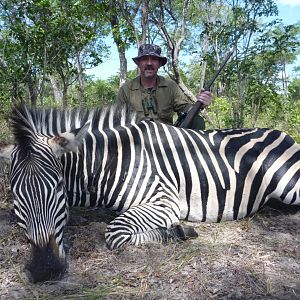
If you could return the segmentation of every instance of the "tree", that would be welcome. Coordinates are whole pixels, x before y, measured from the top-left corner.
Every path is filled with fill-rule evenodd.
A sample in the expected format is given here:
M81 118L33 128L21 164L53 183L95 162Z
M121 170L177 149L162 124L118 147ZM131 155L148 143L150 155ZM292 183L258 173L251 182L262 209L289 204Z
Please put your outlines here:
M288 87L289 97L291 100L291 102L300 102L300 78L294 78L290 83Z
M50 79L55 80L59 79L60 83L57 88L61 87L64 106L67 106L67 90L69 85L78 80L81 86L81 95L84 89L82 73L89 66L93 66L101 62L101 55L106 50L100 37L106 34L105 27L99 15L103 13L102 4L87 0L75 1L53 1L47 0L27 1L5 0L0 3L2 8L1 21L2 32L1 37L1 44L5 45L1 60L1 75L4 81L14 83L13 90L19 91L11 95L13 100L26 98L24 87L28 89L32 105L36 106L38 95L42 100L44 84Z
M264 109L264 105L272 100L278 91L278 74L282 67L282 62L292 62L295 58L295 52L299 47L297 32L297 25L287 26L279 25L278 20L262 23L262 17L277 15L277 7L273 1L209 1L209 9L202 9L202 22L193 21L194 28L188 28L195 34L189 35L191 42L187 48L191 51L199 50L203 60L207 63L206 78L210 77L220 64L231 47L236 44L236 51L233 61L228 64L213 88L214 94L224 96L231 102L233 111L233 126L242 127L244 123L245 113L257 111L256 116ZM204 7L202 2L198 2L196 6L197 11ZM192 62L194 69L196 61ZM276 42L271 37L276 37ZM206 46L205 40L209 41Z
M109 12L108 16L111 27L112 36L118 50L120 64L119 83L119 87L126 81L127 67L127 61L125 53L129 47L135 40L136 30L134 25L133 20L136 15L139 8L139 4L135 8L135 5L129 6L126 1L115 1L109 0Z
M120 86L126 81L127 67L127 61L126 57L125 52L131 45L136 44L137 48L142 44L145 43L147 38L149 38L149 6L150 0L132 1L121 0L115 1L109 0L109 19L111 26L112 34L113 38L118 50L120 62Z
M160 34L165 44L170 55L170 59L168 64L170 77L173 78L185 94L191 99L195 101L195 96L191 92L186 86L182 80L180 73L179 62L179 54L187 34L187 24L189 20L189 16L191 12L191 0L184 0L183 3L179 2L174 3L174 2L160 0L159 5L153 10L151 14L151 18L156 25L160 29Z

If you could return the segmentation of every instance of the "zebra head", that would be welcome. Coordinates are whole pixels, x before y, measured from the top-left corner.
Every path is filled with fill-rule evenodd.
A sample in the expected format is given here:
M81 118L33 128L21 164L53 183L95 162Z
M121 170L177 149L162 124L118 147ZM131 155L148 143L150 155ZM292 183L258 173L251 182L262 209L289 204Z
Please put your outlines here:
M63 230L68 218L68 205L65 185L63 177L62 166L60 162L60 156L69 151L76 151L88 128L89 124L84 125L82 128L72 132L64 132L55 136L50 136L43 133L36 127L36 119L39 115L23 106L14 110L11 119L12 127L16 143L13 145L0 145L0 156L9 159L11 163L10 172L10 188L14 197L14 209L15 213L18 218L18 224L24 229L32 247L31 258L25 267L26 272L30 281L35 282L57 279L63 274L67 267L63 245Z

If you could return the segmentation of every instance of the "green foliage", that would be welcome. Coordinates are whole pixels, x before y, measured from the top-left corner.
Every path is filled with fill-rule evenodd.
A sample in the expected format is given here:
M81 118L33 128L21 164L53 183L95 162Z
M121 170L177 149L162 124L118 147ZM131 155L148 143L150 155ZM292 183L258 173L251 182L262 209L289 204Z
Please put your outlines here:
M287 101L283 104L282 115L283 121L284 119L283 126L283 130L287 132L300 144L300 100L296 101Z
M288 89L289 95L291 99L295 101L298 100L299 102L300 98L300 78L294 78L289 84Z
M127 73L127 79L130 80L134 78L138 75L136 70L132 70L128 72Z
M119 73L106 80L92 80L84 75L84 69L99 65L105 58L108 51L103 39L110 33L120 50L124 50L141 38L141 21L143 4L149 4L149 17L147 41L158 43L163 47L175 41L182 41L182 45L176 44L181 50L179 61L182 68L179 73L184 83L194 94L198 93L203 62L207 62L206 73L206 82L210 79L239 35L238 50L215 83L212 90L215 96L213 104L208 109L213 127L218 128L245 126L275 127L288 132L293 136L299 139L299 107L300 83L299 78L290 79L283 76L287 65L294 62L299 52L299 24L285 26L277 20L266 22L266 17L277 15L277 7L275 1L270 0L250 1L189 1L190 5L185 6L183 1L163 2L161 6L155 1L141 1L41 0L32 1L4 0L0 2L0 90L0 116L5 115L9 111L12 102L30 100L38 105L62 107L62 100L56 94L52 79L56 79L58 88L65 98L61 97L70 106L92 107L114 102L119 86ZM190 56L192 52L198 52L189 66L185 58L186 54ZM127 80L137 76L136 70L127 73ZM165 30L169 39L162 42L162 34ZM185 36L183 33L182 26L186 26ZM185 14L186 24L181 23ZM208 42L206 50L204 41ZM165 11L160 10L164 5Z
M88 0L58 1L45 0L29 1L5 0L1 2L0 25L2 30L0 36L0 43L3 47L0 64L0 82L4 82L8 87L11 100L28 98L28 92L32 101L36 101L38 95L43 98L43 86L46 77L59 74L61 80L65 86L73 82L78 74L78 59L84 67L98 65L105 50L101 37L106 34L105 27L98 21L103 11L103 3L94 3Z
M11 143L13 140L11 132L9 127L8 124L7 120L1 115L0 124L0 139L1 143Z
M84 100L83 106L86 107L90 108L109 104L113 103L115 100L118 89L112 84L106 80L98 80L96 81L88 81L86 88L86 95L87 95Z
M114 103L119 89L119 75L115 75L105 80L87 80L85 91L86 91L86 96L83 102L83 106L91 108L92 107L96 107L100 105L105 105ZM134 70L127 73L127 79L129 80L137 76L136 71ZM74 104L76 106L76 100Z
M208 112L210 116L212 124L214 128L231 128L233 124L232 123L232 116L231 111L232 113L232 107L226 98L222 97L214 97L212 104L208 107Z
M258 127L275 128L284 131L294 138L300 144L300 101L295 101L276 95L272 98L269 98L269 103L264 105L263 109L257 110L257 108L246 104L244 108L245 112L244 127L252 128L253 127ZM214 97L212 105L207 109L210 117L210 124L207 125L211 128L235 128L235 121L233 116L235 112L236 100L230 100L224 97Z

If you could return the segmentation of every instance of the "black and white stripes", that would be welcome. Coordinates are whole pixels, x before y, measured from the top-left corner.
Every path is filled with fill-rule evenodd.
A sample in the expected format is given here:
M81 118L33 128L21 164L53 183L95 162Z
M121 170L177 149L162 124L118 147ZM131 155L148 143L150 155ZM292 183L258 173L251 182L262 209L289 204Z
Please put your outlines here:
M280 131L267 129L237 129L200 132L176 128L171 126L144 121L137 124L133 123L99 130L93 130L88 133L81 154L83 158L82 170L78 169L74 178L68 177L68 186L79 180L78 176L85 179L69 196L70 205L78 204L76 195L80 194L80 205L97 205L109 208L122 215L108 226L106 238L110 248L119 247L123 243L138 244L140 240L145 242L167 230L181 219L187 219L191 221L215 222L238 219L251 215L272 197L288 204L300 204L300 198L300 148L290 137ZM160 216L159 212L162 206L166 215ZM150 223L160 217L156 222ZM151 227L146 230L145 226Z
M238 129L207 131L195 131L147 121L135 123L135 114L127 107L112 106L92 111L81 112L77 111L63 112L56 110L30 110L25 107L17 108L12 117L12 124L17 143L11 154L11 187L16 199L15 210L30 240L36 245L44 245L54 235L62 256L62 233L67 217L67 206L103 206L116 212L120 215L107 226L106 239L109 249L117 248L126 243L135 245L147 242L184 239L184 231L180 229L179 220L184 219L192 221L211 222L240 219L253 214L270 199L277 199L287 204L300 204L300 146L284 133L276 130L268 129ZM2 149L2 156L7 155L12 146Z

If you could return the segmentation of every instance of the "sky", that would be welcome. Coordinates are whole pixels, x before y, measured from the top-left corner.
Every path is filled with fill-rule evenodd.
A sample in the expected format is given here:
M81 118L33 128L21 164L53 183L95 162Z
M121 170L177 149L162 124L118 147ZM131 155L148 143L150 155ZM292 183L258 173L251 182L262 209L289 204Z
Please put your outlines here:
M119 71L119 59L117 50L111 38L106 41L110 46L111 55L100 65L85 72L89 75L93 75L95 79L106 79L113 75L116 75ZM278 6L279 14L277 17L283 20L286 25L295 23L300 22L300 0L278 0L274 2L276 2ZM131 58L137 55L137 50L133 47L126 52L127 62L128 66L128 70L135 70L135 65ZM288 73L292 73L293 66L288 67ZM300 56L295 64L300 65Z

